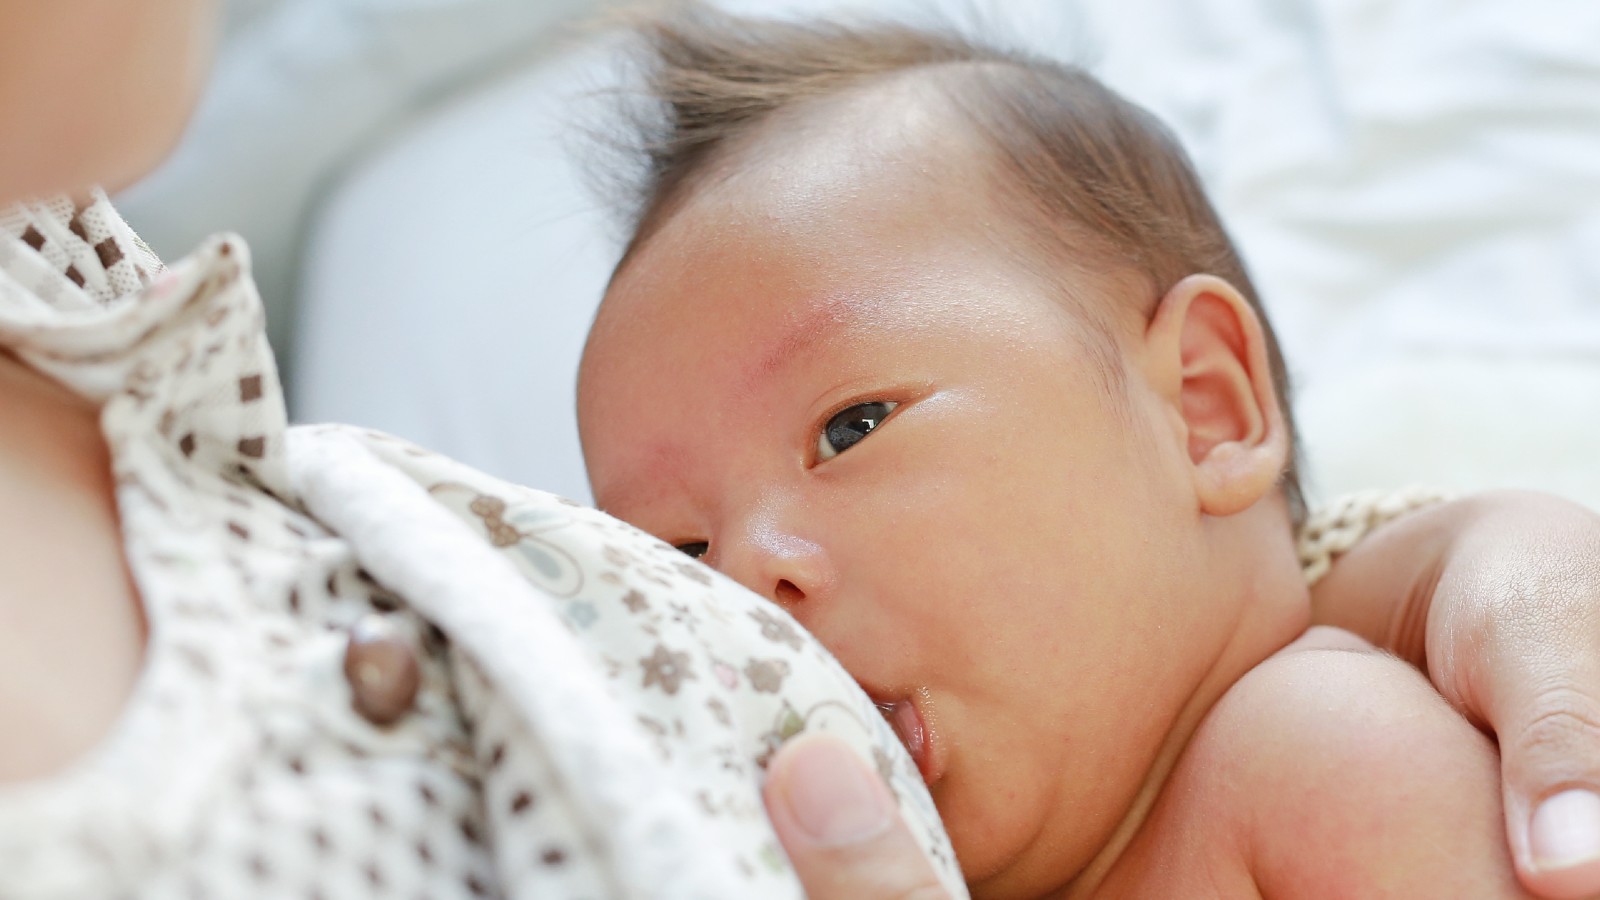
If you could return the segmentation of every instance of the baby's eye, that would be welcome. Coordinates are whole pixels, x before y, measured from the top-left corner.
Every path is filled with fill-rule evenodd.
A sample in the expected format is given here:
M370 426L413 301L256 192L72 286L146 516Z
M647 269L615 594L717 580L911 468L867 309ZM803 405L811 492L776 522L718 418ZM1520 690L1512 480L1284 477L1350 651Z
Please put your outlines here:
M686 554L692 558L697 560L703 558L708 551L710 545L705 541L696 541L676 545L674 548Z
M817 448L817 459L821 461L833 458L856 444L880 425L883 421L899 404L888 401L874 401L853 405L832 416L819 436Z

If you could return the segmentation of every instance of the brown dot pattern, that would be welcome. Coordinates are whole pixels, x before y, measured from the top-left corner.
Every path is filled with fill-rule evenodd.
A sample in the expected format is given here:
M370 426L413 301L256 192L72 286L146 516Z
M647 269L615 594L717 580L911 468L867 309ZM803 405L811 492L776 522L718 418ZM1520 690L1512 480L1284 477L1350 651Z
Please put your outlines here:
M382 730L355 713L341 667L348 630L365 615L386 615L404 632L419 637L428 627L362 570L353 549L280 497L292 496L282 457L286 420L244 254L228 242L214 243L153 281L163 270L100 196L88 202L54 201L27 208L0 233L0 333L10 349L51 362L53 373L71 387L120 382L103 415L134 570L151 628L143 681L124 717L130 741L23 794L0 791L0 897L279 898L462 898L501 895L474 760L462 750L472 741L456 704L445 643L419 647L422 684L410 714ZM35 316L41 299L63 314L20 344L5 325L26 308ZM93 314L101 306L119 313L116 321Z

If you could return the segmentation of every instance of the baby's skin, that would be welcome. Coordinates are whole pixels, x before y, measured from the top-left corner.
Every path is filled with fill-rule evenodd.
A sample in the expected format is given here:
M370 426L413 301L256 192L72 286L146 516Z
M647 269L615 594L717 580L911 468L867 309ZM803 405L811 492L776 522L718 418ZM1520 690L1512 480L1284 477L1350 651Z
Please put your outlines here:
M1318 626L1244 675L1208 713L1125 850L1111 863L1104 881L1086 876L1071 894L1119 897L1523 897L1501 836L1497 754L1492 742L1453 711L1416 670L1343 630Z
M1308 633L1310 610L1277 480L1290 451L1256 316L1232 285L1203 273L1156 287L1130 272L1081 272L1044 274L978 146L916 77L900 77L825 100L763 126L681 202L618 272L593 328L579 383L581 431L596 497L604 509L682 548L785 607L820 637L887 712L929 782L975 896L1232 896L1321 890L1365 896L1508 896L1517 890L1501 829L1494 749L1405 666L1330 628Z

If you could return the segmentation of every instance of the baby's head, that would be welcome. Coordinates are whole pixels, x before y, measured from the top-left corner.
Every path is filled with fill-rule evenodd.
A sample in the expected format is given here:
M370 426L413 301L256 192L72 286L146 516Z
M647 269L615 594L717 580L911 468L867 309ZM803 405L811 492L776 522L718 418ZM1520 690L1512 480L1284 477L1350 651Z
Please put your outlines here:
M702 12L645 27L657 60L651 85L667 111L662 131L646 135L651 165L635 236L595 319L579 378L580 429L595 495L602 508L690 552L787 609L817 634L889 713L930 783L969 879L979 893L1033 895L1069 880L1105 848L1180 743L1181 727L1243 672L1303 628L1307 609L1289 534L1300 505L1281 364L1241 264L1175 141L1150 117L1072 68L974 47L956 38L895 27L840 28L732 20Z

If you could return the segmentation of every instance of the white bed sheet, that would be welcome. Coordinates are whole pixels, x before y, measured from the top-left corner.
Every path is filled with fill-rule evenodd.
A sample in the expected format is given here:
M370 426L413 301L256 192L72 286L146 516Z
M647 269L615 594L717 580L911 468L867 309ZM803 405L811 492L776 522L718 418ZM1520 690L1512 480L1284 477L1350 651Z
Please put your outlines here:
M1298 380L1297 406L1316 494L1420 482L1455 489L1515 486L1551 488L1600 508L1600 51L1600 4L1582 0L1110 0L975 3L1042 51L1081 61L1172 123L1189 147L1259 281ZM574 372L582 335L616 252L608 224L572 161L573 99L605 79L597 50L515 73L461 98L356 166L334 192L310 234L301 285L295 412L299 418L351 420L397 432L508 478L587 499L572 417ZM746 2L743 8L927 10L929 3Z

